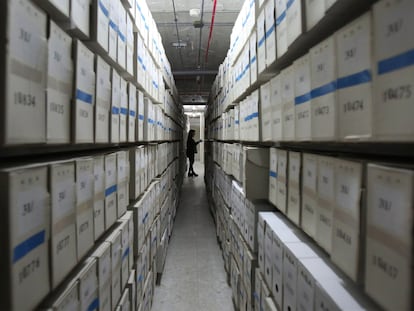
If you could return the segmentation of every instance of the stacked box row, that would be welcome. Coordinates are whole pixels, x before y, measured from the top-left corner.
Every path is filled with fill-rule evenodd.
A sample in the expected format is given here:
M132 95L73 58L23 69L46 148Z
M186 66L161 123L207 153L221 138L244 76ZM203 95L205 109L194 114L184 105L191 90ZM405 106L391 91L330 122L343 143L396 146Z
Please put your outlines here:
M413 136L413 128L407 117L413 113L410 104L412 81L410 74L412 69L411 54L413 44L409 37L410 18L405 12L412 12L414 8L411 1L391 2L384 0L375 4L372 9L348 24L320 43L303 51L303 55L275 75L271 75L261 86L252 91L248 91L250 83L240 89L237 82L250 77L251 65L244 65L245 70L235 79L235 94L249 93L236 102L221 105L220 101L214 103L209 114L212 119L220 117L210 132L211 137L227 140L258 141L339 141L348 140L411 141ZM276 32L289 18L289 10L299 10L301 1L289 1L286 18L276 26ZM402 22L395 31L388 27L397 18ZM249 46L246 46L246 53L240 54L246 59L244 63L249 64ZM264 8L274 10L274 1L268 0ZM284 10L278 10L276 0L276 14L265 14L274 17L283 14ZM260 75L261 52L258 46L257 59ZM263 54L269 55L269 48L265 49L263 44ZM300 11L292 14L297 18L301 16ZM282 48L278 36L277 49ZM266 34L266 43L271 36ZM294 28L287 27L285 33Z
M97 143L111 143L179 139L180 109L172 110L170 106L176 104L176 97L171 104L171 97L164 87L164 82L149 52L147 58L139 56L141 52L145 54L146 46L138 39L140 35L132 25L131 18L120 1L70 1L64 1L58 4L53 1L38 1L43 9L38 7L29 0L21 1L4 1L2 8L7 14L7 21L1 32L8 43L7 51L0 60L6 69L1 87L5 104L1 112L1 117L4 121L2 130L1 139L3 145L37 144ZM149 64L144 62L145 72L138 72L140 62L133 63L137 58L148 59ZM125 33L122 20L129 25L127 34ZM20 20L30 21L21 27ZM170 108L166 111L168 97ZM155 76L151 71L158 72Z

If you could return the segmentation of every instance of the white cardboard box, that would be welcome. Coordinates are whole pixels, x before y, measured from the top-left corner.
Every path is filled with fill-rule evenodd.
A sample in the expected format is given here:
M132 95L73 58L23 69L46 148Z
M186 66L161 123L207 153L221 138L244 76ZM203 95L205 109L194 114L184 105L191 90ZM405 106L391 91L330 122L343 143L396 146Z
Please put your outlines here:
M337 67L338 75L337 86L338 90L337 93L339 120L339 138L344 139L366 139L372 136L372 49L371 12L368 12L342 29L336 34L337 56Z
M333 228L333 208L335 200L335 168L336 162L335 158L322 156L318 156L317 188L318 194L318 199L317 218L315 239L319 245L323 248L331 255Z
M287 29L287 43L290 47L294 41L302 35L304 26L304 9L303 1L295 0L288 0L287 3L286 17Z
M5 209L5 216L0 219L1 226L4 230L3 245L9 245L4 250L5 254L1 260L0 268L2 277L0 283L3 289L0 293L0 308L7 310L16 309L14 310L34 309L50 291L49 274L49 258L48 254L49 244L50 216L49 195L47 191L47 166L27 166L7 169L3 169L0 173L0 180L3 190L0 195L1 204ZM31 292L25 299L21 299L27 292Z
M108 229L115 223L117 215L117 162L117 157L116 153L114 153L105 155L105 229Z
M291 141L295 140L295 102L294 104L295 96L295 85L294 66L289 66L281 72L281 79L282 83L281 87L282 105L282 128L283 135L282 137L284 141Z
M314 47L310 49L311 65L311 93L312 99L311 103L312 107L312 136L313 140L335 140L337 137L337 119L336 86L336 62L335 41L333 35L327 39Z
M278 149L277 150L278 171L277 178L277 187L278 191L277 196L277 207L282 213L286 214L287 210L287 206L288 190L287 186L288 176L288 153L286 150Z
M294 90L295 98L295 136L296 140L302 141L306 141L311 140L312 136L312 126L311 128L312 121L311 98L311 90L310 57L308 53L306 55L296 60L293 65L294 69L295 91ZM321 1L314 1L319 3Z
M138 118L137 123L138 121L137 132L137 136L139 142L143 141L144 137L144 94L140 91L138 91L138 112L137 114Z
M81 41L75 39L75 85L74 90L75 106L72 110L73 128L73 139L75 143L94 143L94 117L95 93L95 83L94 60L94 53L89 50Z
M258 75L259 75L265 70L266 66L266 47L265 43L266 39L265 22L265 12L263 9L259 14L257 18L256 24L257 30L257 65Z
M97 50L105 54L109 53L108 52L109 46L109 24L110 20L109 15L110 0L93 0L91 8L91 17L90 26L91 40L85 44L92 46Z
M275 62L277 57L276 42L276 32L275 9L275 0L271 0L266 2L265 11L265 25L266 25L265 29L266 33L265 32L266 48L266 66L268 66Z
M302 183L302 193L301 224L301 228L311 237L315 239L316 235L318 199L317 201L317 191L318 169L318 155L304 153L303 156Z
M26 1L7 1L3 7L7 7L8 23L2 30L7 38L7 49L5 76L6 81L3 100L8 104L3 104L1 109L2 123L2 132L1 140L3 144L46 143L46 109L45 100L46 78L47 50L46 27L46 15L30 2Z
M360 260L361 256L360 249L360 242L362 233L360 232L361 212L361 201L363 182L363 167L362 163L343 160L337 160L335 170L335 201L333 226L332 253L331 255L332 261L354 281L358 282L360 278Z
M282 121L282 97L281 80L281 76L277 74L271 81L271 97L270 95L272 106L272 141L276 142L281 140L283 136L282 137L283 132Z
M94 156L94 239L95 241L104 233L105 229L105 167L105 158L102 154L98 156Z
M126 35L127 42L126 49L126 70L127 72L129 77L134 77L134 30L133 21L130 16L131 15L127 14Z
M297 152L289 151L289 155L288 182L288 187L287 214L288 218L292 220L295 224L299 226L301 218L301 195L300 191L301 187L301 179L300 181L302 163L301 158L301 153Z
M37 1L33 1L42 8L47 12L48 12L53 19L57 21L63 21L68 19L70 14L70 0L35 0Z
M118 46L118 1L110 1L109 8L109 19L110 17L109 26L109 32L108 51L108 55L111 60L115 63L117 59Z
M128 119L128 142L135 142L136 140L136 135L137 129L136 131L137 115L137 91L135 86L130 81L128 84L128 105L129 110Z
M119 128L119 142L127 142L128 116L128 98L127 87L127 83L121 76L120 81L120 101Z
M297 293L298 283L298 273L300 262L301 260L315 258L319 258L318 254L311 248L308 244L300 242L301 243L288 243L284 244L283 271L283 310L296 310L298 297Z
M378 309L378 307L374 306L360 293L359 289L353 288L351 284L345 280L331 279L325 279L323 280L317 280L315 288L315 310L321 311L326 310L353 310L357 311Z
M268 190L269 155L269 148L261 148L245 147L243 151L244 157L243 169L244 173L243 180L243 187L245 194L246 198L251 199L268 199Z
M111 288L112 286L111 293L111 309L113 310L121 296L121 232L119 229L115 229L111 234L106 240L106 241L111 243Z
M123 5L120 1L117 1L118 6L117 11L118 9L118 34L117 55L117 62L119 66L123 69L126 69L126 25L126 16L127 14L125 9Z
M97 55L95 60L96 76L96 93L95 97L96 99L94 123L94 130L95 143L108 143L109 141L110 112L111 104L111 90L110 67L101 57Z
M278 58L279 58L286 53L288 48L287 33L287 23L286 16L287 4L287 0L276 0L276 24L277 46L277 52Z
M96 259L94 258L89 258L81 265L83 265L82 269L77 276L79 283L79 292L80 310L93 310L97 309L99 305L98 288L98 281Z
M54 294L49 298L41 303L40 309L51 311L52 310L66 310L71 307L77 310L80 308L79 303L79 280L74 280L66 285L60 290Z
M68 31L72 33L80 39L84 40L88 40L90 35L90 0L71 0L70 11L70 23L66 23L65 27Z
M258 74L257 65L257 34L255 30L254 29L251 35L249 43L250 45L250 78L251 84L254 84L257 80L257 72Z
M311 0L306 0L305 5L306 5L305 9L306 15L306 27L308 31L312 28L324 17L325 11L325 1Z
M88 251L94 245L94 227L93 223L94 215L94 162L93 158L78 158L76 162L76 217L77 247L77 257L80 261Z
M414 44L411 38L411 30L414 26L414 20L411 14L414 8L414 2L407 0L403 1L381 1L375 4L373 8L374 16L374 40L375 62L376 72L374 86L374 98L375 102L374 115L374 134L377 139L390 141L397 140L413 141L414 127L411 116L414 114L414 108L412 104L414 81L413 52Z
M52 288L56 288L63 280L71 270L77 264L76 220L75 185L75 163L72 161L66 161L64 162L52 163L49 167L49 184L51 199L51 284Z
M278 162L277 155L277 149L275 148L270 148L270 157L269 178L269 200L272 204L276 206L277 204L277 166Z
M112 88L111 97L111 112L110 135L110 143L118 143L120 140L120 117L121 95L121 79L119 75L116 70L112 67L111 78L111 84Z
M412 170L408 170L369 164L367 175L367 234L365 268L365 292L386 310L410 309L412 305L412 281L411 277L412 249L412 218L414 174Z
M105 241L101 243L97 249L91 256L96 259L97 272L98 282L98 286L99 308L101 310L110 310L111 306L110 300L111 292L111 244Z
M260 89L260 116L261 121L260 123L262 135L262 141L271 141L272 137L272 126L271 109L270 90L271 86L270 81L261 86Z
M70 143L70 128L71 106L73 75L73 64L71 56L72 52L72 38L67 34L52 21L49 24L48 54L47 91L47 106L46 117L47 127L46 138L48 143Z

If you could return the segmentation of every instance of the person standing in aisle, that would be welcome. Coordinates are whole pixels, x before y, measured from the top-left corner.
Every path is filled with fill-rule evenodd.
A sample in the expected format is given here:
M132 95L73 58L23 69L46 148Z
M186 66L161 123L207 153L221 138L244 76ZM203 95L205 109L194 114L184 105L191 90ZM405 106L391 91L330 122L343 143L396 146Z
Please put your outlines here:
M195 142L193 138L195 134L195 130L191 129L188 134L187 143L187 147L186 154L189 159L189 166L188 177L196 176L197 177L199 175L194 172L193 166L195 157L195 153L197 153L197 146L202 140L197 141L199 142Z

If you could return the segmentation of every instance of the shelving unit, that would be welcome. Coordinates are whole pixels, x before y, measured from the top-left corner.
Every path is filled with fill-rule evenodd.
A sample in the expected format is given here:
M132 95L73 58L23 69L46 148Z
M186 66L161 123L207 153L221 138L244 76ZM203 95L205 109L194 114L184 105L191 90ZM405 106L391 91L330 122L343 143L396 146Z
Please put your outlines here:
M410 56L414 45L408 37L409 14L414 8L409 1L269 1L246 1L233 30L230 49L213 87L207 110L206 186L213 199L211 204L216 216L217 235L222 247L225 266L233 292L233 300L237 310L339 309L408 310L412 309L412 277L401 277L412 265L411 250L413 193L413 129L402 115L413 113L407 105L411 96L403 91L411 88L413 68ZM249 245L249 234L257 240L257 245ZM285 32L290 32L290 44L286 42ZM395 227L408 228L397 233ZM404 294L394 288L405 288ZM391 226L390 219L399 220ZM247 22L254 15L255 22ZM242 259L250 258L248 264Z
M0 27L0 38L6 48L0 59L3 70L0 86L3 102L0 106L1 129L0 134L0 176L3 189L0 193L3 254L1 262L0 309L21 310L75 308L79 310L137 310L151 307L156 279L162 272L180 193L185 163L182 158L184 117L169 64L156 25L144 0L73 0L7 0L0 3L4 17Z

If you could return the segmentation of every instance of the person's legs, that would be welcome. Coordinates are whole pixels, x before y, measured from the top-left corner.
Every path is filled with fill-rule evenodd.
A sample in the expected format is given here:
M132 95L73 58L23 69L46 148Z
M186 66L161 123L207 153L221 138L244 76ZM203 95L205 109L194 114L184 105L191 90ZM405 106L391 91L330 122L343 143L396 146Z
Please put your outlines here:
M191 155L187 158L189 158L189 167L188 176L190 177L194 175L195 175L193 168L194 160L194 155L191 156Z

